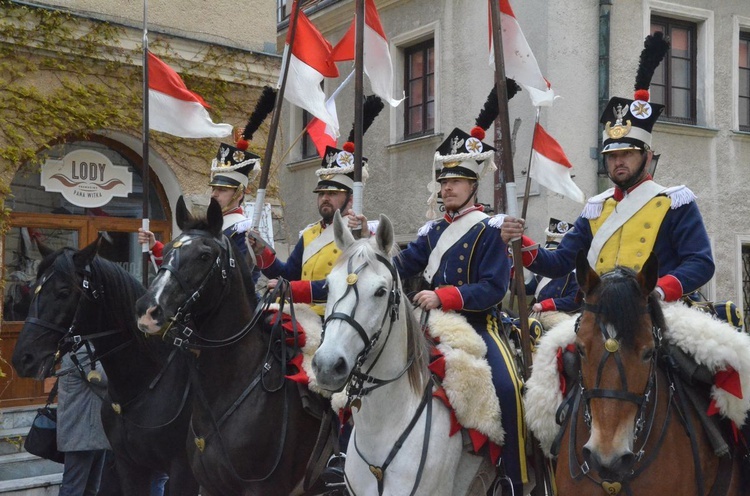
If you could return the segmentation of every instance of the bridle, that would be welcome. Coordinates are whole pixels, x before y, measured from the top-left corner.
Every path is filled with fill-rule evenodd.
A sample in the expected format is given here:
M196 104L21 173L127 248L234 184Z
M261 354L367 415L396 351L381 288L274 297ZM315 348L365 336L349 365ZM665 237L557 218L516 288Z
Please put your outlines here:
M399 316L401 299L400 280L393 264L385 257L376 253L375 258L388 269L392 278L387 307L377 331L370 338L364 329L354 317L360 302L360 296L357 284L359 274L370 264L367 260L353 270L353 256L347 260L347 287L345 292L333 305L331 313L326 318L322 329L321 344L325 338L326 327L334 320L342 320L356 330L364 345L363 350L358 354L350 376L346 383L350 404L353 398L358 399L376 389L399 379L407 371L413 362L413 357L409 360L405 367L396 377L384 380L368 375L379 359L391 334L395 322ZM365 372L361 370L370 353L378 342L388 321L389 321L384 344L375 358ZM336 310L350 294L354 294L354 305L349 313L344 313ZM369 387L365 387L366 382L373 385Z
M381 379L369 375L385 349L395 322L399 316L401 297L400 280L392 262L377 252L375 258L389 270L392 280L387 306L379 327L370 338L364 329L354 318L360 299L359 290L357 286L359 275L369 264L367 260L354 269L352 256L347 260L347 287L345 292L333 305L331 313L325 320L323 328L322 343L327 325L334 320L342 320L356 330L364 345L363 349L358 355L349 377L345 383L347 388L347 407L357 408L361 407L361 398L375 390L399 379L407 372L414 362L414 356L410 356L405 366L395 377L388 379ZM376 478L379 495L383 495L386 471L424 412L426 416L420 461L410 495L414 495L421 481L428 451L432 420L432 395L433 381L431 377L426 383L421 400L410 422L396 441L382 464L378 466L368 461L357 444L356 431L353 435L354 447L361 459L367 464L372 475ZM389 321L384 344L365 372L361 370L370 353L378 342L388 321ZM354 294L354 303L350 313L338 312L337 308L350 294ZM347 478L347 485L351 489Z
M238 267L232 244L224 234L218 239L199 230L189 230L184 232L178 240L173 243L158 271L157 276L163 271L170 273L176 280L182 290L187 296L158 334L165 340L170 340L175 347L187 350L194 350L218 348L231 345L241 340L254 327L261 315L260 303L252 319L235 334L226 338L217 340L200 336L191 326L193 319L193 307L207 291L208 284L213 281L217 272L221 279L221 292L212 307L201 309L201 314L208 315L218 310L229 290L229 273ZM211 266L201 279L196 290L190 289L184 276L180 273L181 265L181 251L191 240L202 239L217 246L219 253Z
M130 340L103 354L97 355L91 348L90 342L96 339L121 333L124 329L115 329L83 335L78 331L80 318L84 306L83 302L95 303L104 295L105 289L103 285L93 283L91 266L88 262L80 273L82 283L76 288L80 293L70 325L66 328L38 317L40 313L40 300L39 296L45 284L49 283L57 274L54 265L47 270L42 276L34 291L34 296L25 323L37 327L58 333L61 337L59 341L53 358L52 369L58 364L64 354L71 352L75 353L79 349L85 345L92 369L97 361L106 356L117 352L130 344ZM101 305L96 305L99 307L97 328L102 328L102 315ZM66 256L63 252L60 256ZM79 369L82 367L77 364Z
M605 489L612 481L595 479L592 475L587 461L580 462L576 454L578 418L581 397L584 399L583 413L584 421L590 431L592 422L590 402L594 398L634 403L639 409L634 421L633 442L641 438L641 442L638 448L633 450L635 454L635 462L640 465L620 481L614 482L626 484L645 470L655 458L664 439L671 419L670 413L673 401L674 387L669 387L669 397L666 416L656 445L646 458L645 449L651 435L657 410L658 392L657 370L658 356L662 346L662 330L652 322L651 331L655 346L654 353L650 359L648 380L642 393L638 394L629 391L625 370L620 352L620 343L600 317L602 313L600 306L584 302L582 311L596 314L596 323L603 337L605 350L600 359L593 388L587 389L583 384L583 376L579 366L578 377L578 387L574 386L558 410L558 423L562 424L569 414L571 421L568 448L569 469L571 478L577 480L585 476ZM621 385L620 389L604 389L600 387L603 372L610 359L614 362L618 372ZM559 449L559 444L565 429L561 429L555 444L555 450ZM576 319L575 330L577 335L583 313ZM642 310L642 314L651 314L649 303ZM652 407L648 409L652 396L654 401ZM628 486L625 492L630 493Z

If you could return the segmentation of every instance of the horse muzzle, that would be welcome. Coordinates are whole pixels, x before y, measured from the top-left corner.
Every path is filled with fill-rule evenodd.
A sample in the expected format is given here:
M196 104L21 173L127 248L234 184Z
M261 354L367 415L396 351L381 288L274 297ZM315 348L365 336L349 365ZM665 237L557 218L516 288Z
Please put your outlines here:
M607 458L603 457L600 453L592 449L588 446L583 446L583 456L585 461L593 470L597 472L601 478L606 480L623 481L632 473L636 460L635 454L630 449Z
M323 389L334 392L342 390L346 384L350 375L352 369L352 365L348 363L345 357L339 354L327 353L321 348L319 348L312 360L312 368L314 372L317 383Z

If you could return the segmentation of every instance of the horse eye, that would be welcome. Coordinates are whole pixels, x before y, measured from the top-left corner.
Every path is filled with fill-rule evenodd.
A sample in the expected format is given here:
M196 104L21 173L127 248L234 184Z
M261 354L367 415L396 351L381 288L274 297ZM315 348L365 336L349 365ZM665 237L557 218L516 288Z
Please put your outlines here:
M71 293L70 288L63 288L58 291L57 296L59 298L65 298L69 297Z
M576 343L576 350L578 354L582 359L586 357L585 349L583 345L579 343Z
M203 253L202 255L201 253L200 259L203 261L207 261L211 258L209 253Z
M655 349L654 348L650 348L644 352L642 356L642 360L645 361L649 361L653 358L655 353Z
M380 297L384 296L386 293L386 289L382 287L375 292L375 296Z

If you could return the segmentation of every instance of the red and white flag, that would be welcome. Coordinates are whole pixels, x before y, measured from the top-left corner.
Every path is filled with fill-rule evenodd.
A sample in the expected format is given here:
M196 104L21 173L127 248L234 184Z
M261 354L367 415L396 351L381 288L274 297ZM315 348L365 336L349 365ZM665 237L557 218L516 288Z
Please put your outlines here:
M340 129L335 115L331 115L325 105L326 97L320 85L324 78L334 78L339 76L338 69L330 57L332 48L331 44L327 41L304 13L299 9L299 18L296 24L294 41L289 62L289 71L284 94L284 98L291 103L304 109L330 126L337 137ZM294 15L291 20L286 42L285 55L289 49L289 39L294 21ZM285 70L282 66L282 75ZM294 13L296 8L292 7Z
M368 76L373 92L394 107L398 106L405 98L397 99L393 97L393 70L388 41L383 28L375 5L374 0L365 0L365 19L363 47L363 61L364 71ZM354 20L346 34L333 49L332 58L336 62L355 60L355 26L356 20Z
M536 106L551 106L554 99L554 93L551 89L548 81L543 77L536 59L516 19L508 0L499 0L502 32L503 58L506 76L513 79L525 88L531 88L528 94L532 97L532 103ZM491 15L488 15L489 26L490 66L495 67L494 50L492 35L492 22Z
M148 53L149 121L149 129L167 133L184 138L208 138L229 136L232 132L233 126L225 123L217 124L213 122L206 109L210 107L199 95L189 90L179 75L169 66L150 52Z
M570 174L572 166L558 142L545 131L540 124L536 124L534 135L530 172L530 177L546 188L580 203L584 203L585 195L573 181Z
M309 123L306 129L316 148L320 157L323 158L327 146L336 147L337 143L337 138L334 134L332 128L318 118L314 118ZM353 79L354 70L347 77L331 95L326 102L326 107L331 115L337 118L337 113L335 101L336 98L344 87Z

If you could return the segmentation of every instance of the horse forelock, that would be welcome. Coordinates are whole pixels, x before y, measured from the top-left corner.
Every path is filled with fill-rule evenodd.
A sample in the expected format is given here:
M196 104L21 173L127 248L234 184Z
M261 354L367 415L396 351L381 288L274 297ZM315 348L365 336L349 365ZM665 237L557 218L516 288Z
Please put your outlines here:
M635 343L635 339L642 326L642 316L645 310L646 302L643 297L641 288L638 282L634 271L624 267L619 267L614 270L603 275L599 286L595 291L597 299L598 312L597 320L614 328L618 339L625 348L632 349Z

